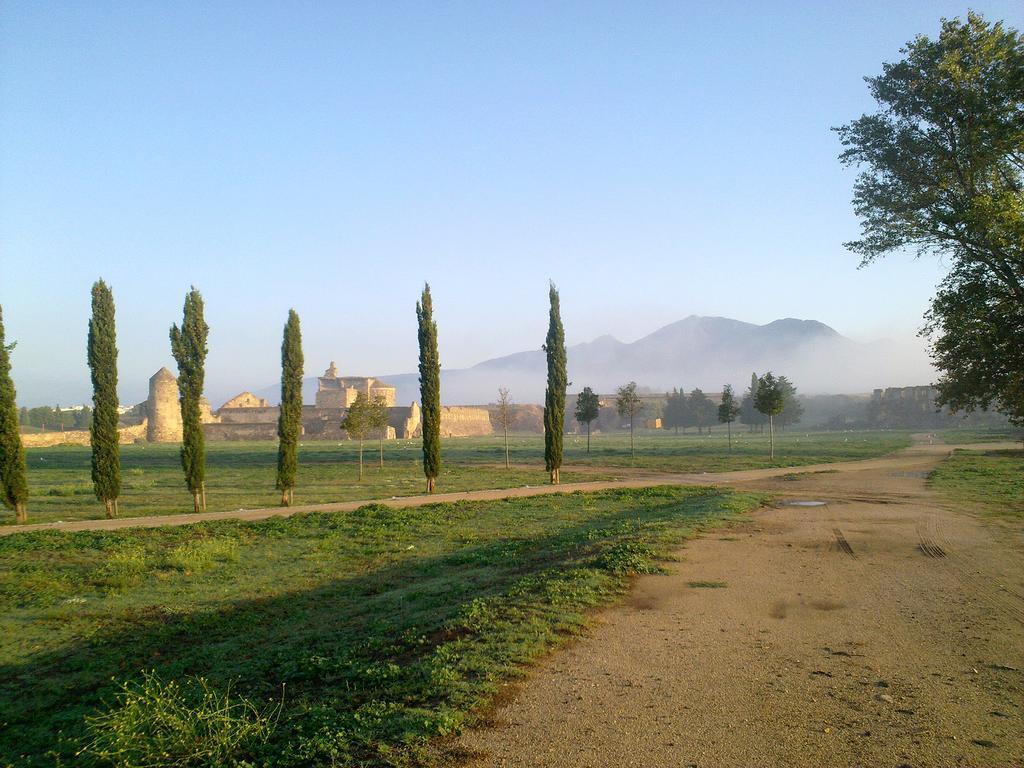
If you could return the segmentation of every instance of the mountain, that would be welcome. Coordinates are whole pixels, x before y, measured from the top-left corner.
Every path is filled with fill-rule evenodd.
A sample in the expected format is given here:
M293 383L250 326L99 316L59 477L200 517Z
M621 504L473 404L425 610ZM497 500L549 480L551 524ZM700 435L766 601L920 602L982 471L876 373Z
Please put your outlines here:
M731 383L740 392L747 387L751 373L770 370L788 376L803 393L844 393L867 392L877 387L920 384L932 381L933 373L919 345L910 346L884 342L860 345L819 321L784 318L761 326L728 318L691 316L663 327L629 344L608 335L566 348L572 393L587 385L604 394L631 380L655 392L676 387L718 392L724 383ZM517 403L542 402L547 364L541 348L483 361L470 368L442 371L442 396L447 405L493 402L499 386L508 387ZM417 374L402 374L380 377L396 387L399 404L419 399ZM314 401L317 379L311 376L303 385L307 403ZM277 397L273 386L258 393L276 403Z

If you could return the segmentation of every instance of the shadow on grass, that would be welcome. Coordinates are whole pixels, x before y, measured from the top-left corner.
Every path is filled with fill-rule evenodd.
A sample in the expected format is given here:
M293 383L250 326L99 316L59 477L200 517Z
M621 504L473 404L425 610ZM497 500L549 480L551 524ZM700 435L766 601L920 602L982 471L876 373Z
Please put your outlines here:
M32 656L26 664L0 666L0 763L52 766L57 755L70 764L84 734L84 716L112 702L119 682L138 678L141 669L155 669L165 679L197 674L256 699L285 699L278 731L257 762L277 765L370 764L426 760L416 754L428 738L453 733L504 677L583 626L586 610L611 598L626 586L628 574L653 570L655 559L699 525L730 511L722 493L704 491L681 496L678 490L647 489L631 496L640 503L571 523L551 533L529 537L509 535L435 556L418 555L412 546L392 557L398 561L358 564L361 572L341 575L311 588L242 600L217 609L175 613L158 604L134 603L96 617L100 628L89 638ZM317 526L318 542L413 525L417 517L452 504L399 511L371 505L353 513L235 525L286 536L291 526ZM309 574L310 580L324 581L323 572ZM618 498L613 491L589 497Z

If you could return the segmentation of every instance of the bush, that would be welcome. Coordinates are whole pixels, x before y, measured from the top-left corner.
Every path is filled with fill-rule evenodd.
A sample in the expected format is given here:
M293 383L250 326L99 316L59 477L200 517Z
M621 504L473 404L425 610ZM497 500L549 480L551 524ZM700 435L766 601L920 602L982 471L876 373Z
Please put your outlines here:
M175 681L164 682L153 672L144 672L142 683L124 683L117 695L117 704L107 712L85 718L91 741L77 754L95 764L117 768L191 768L221 766L245 766L256 748L267 741L276 726L281 704L261 709L251 701L230 691L218 692L203 677L186 677L180 685Z
M187 542L173 549L166 557L166 565L187 572L197 572L213 566L217 562L233 562L238 560L238 543L235 539L223 538L209 538Z

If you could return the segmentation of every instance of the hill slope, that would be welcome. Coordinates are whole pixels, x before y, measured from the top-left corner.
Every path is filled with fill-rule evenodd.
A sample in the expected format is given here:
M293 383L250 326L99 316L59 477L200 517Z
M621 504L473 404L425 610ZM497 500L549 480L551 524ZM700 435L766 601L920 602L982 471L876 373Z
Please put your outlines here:
M608 335L567 348L571 393L587 385L604 394L632 379L653 390L700 387L708 391L719 391L724 383L731 383L738 391L747 388L751 372L771 370L788 375L802 392L862 393L881 386L896 386L925 383L932 379L932 372L922 352L909 353L888 342L858 344L818 321L784 318L761 326L728 318L691 316L663 327L629 344ZM442 371L442 397L447 404L493 402L499 385L509 388L516 402L540 402L543 397L546 367L544 352L539 348L484 361L470 368ZM404 403L419 399L417 374L401 374L381 377L398 389L397 401ZM304 390L307 404L314 401L316 377L306 379ZM276 403L276 388L267 388L258 393Z

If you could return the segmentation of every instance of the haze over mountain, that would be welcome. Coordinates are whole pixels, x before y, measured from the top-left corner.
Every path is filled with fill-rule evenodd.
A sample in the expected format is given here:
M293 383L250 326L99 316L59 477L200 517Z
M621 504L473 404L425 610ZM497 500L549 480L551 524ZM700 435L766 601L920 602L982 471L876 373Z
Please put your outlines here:
M738 391L747 388L751 372L763 373L768 370L787 375L802 393L860 393L877 387L925 384L935 375L920 347L884 341L862 344L845 337L819 321L784 318L761 326L728 318L692 315L627 344L609 335L567 347L571 393L587 385L604 394L631 380L654 391L699 387L710 392L719 392L723 383L731 383ZM446 404L468 404L494 402L498 387L508 387L516 403L542 402L546 372L545 354L540 348L483 361L467 369L442 370L442 398ZM397 400L401 403L419 399L417 373L380 376L397 388ZM312 402L316 392L316 375L306 378L303 392L307 402ZM260 395L277 402L277 386L261 389Z

